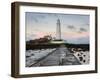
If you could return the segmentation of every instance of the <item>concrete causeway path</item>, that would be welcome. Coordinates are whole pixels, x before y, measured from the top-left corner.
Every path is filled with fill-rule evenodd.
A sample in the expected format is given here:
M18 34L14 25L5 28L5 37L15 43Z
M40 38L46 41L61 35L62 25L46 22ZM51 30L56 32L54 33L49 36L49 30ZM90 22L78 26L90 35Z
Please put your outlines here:
M80 65L81 64L78 59L74 56L74 54L70 52L67 48L68 47L66 47L63 45L62 45L54 51L52 52L47 56L38 61L37 62L37 63L31 65L30 67L39 66L52 66L65 65Z

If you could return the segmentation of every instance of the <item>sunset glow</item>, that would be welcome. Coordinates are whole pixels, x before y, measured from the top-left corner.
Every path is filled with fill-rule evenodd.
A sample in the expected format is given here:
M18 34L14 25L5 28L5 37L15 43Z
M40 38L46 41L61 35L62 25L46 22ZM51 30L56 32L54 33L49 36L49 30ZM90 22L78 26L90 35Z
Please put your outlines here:
M85 15L71 14L58 14L54 13L56 14L52 13L38 13L30 12L26 12L25 19L26 17L25 25L26 23L26 41L29 40L35 40L33 39L41 38L47 35L51 35L53 38L56 37L56 26L57 20L59 17L61 24L61 38L66 41L70 43L75 43L79 44L77 43L85 44L89 43L89 35L90 37L89 32L90 32L89 29L89 15Z

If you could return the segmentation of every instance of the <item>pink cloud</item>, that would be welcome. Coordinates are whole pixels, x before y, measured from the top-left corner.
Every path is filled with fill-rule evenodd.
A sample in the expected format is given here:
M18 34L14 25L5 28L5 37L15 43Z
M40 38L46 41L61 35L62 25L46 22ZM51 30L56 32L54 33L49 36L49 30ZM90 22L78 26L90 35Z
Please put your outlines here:
M43 37L47 35L56 35L52 32L38 32L34 34L38 37L37 38Z
M74 32L65 32L67 33L62 33L62 37L66 38L70 38L68 39L73 38L79 38L89 36L89 32L76 33Z
M75 33L77 32L62 32L62 36L61 34L63 40L64 39L76 39L84 37L88 37L89 36L89 32ZM39 32L35 33L36 37L34 38L39 38L43 37L47 35L51 35L52 37L56 37L56 33L54 32Z
M43 32L39 32L35 33L38 38L45 36L45 33Z

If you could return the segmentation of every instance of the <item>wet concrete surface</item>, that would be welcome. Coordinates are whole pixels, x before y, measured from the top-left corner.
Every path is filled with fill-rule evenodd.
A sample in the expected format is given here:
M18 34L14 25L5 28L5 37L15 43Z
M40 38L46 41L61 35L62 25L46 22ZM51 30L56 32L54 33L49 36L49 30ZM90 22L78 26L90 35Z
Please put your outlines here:
M67 49L68 48L63 45L62 45L54 51L52 52L47 56L38 61L34 64L33 64L29 67L42 66L57 66L60 65L58 66L63 65L81 65L80 61L75 57L73 53L72 53Z

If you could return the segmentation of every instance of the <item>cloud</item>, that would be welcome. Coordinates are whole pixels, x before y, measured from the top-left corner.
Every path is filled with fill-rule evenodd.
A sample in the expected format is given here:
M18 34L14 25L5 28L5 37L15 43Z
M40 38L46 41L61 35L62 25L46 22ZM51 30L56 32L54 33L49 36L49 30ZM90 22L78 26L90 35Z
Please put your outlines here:
M82 34L78 33L67 33L62 35L62 39L67 41L68 43L79 44L89 44L89 33L85 32L81 33Z
M89 23L84 23L86 24L81 24L81 26L89 26Z
M76 29L75 26L71 25L68 25L67 28L72 29Z
M84 28L80 28L80 32L86 32L88 31Z
M77 38L89 36L89 32L84 32L80 34L81 33L71 32L63 32L62 34L62 38L66 38L64 39L68 38L72 39L73 38Z

